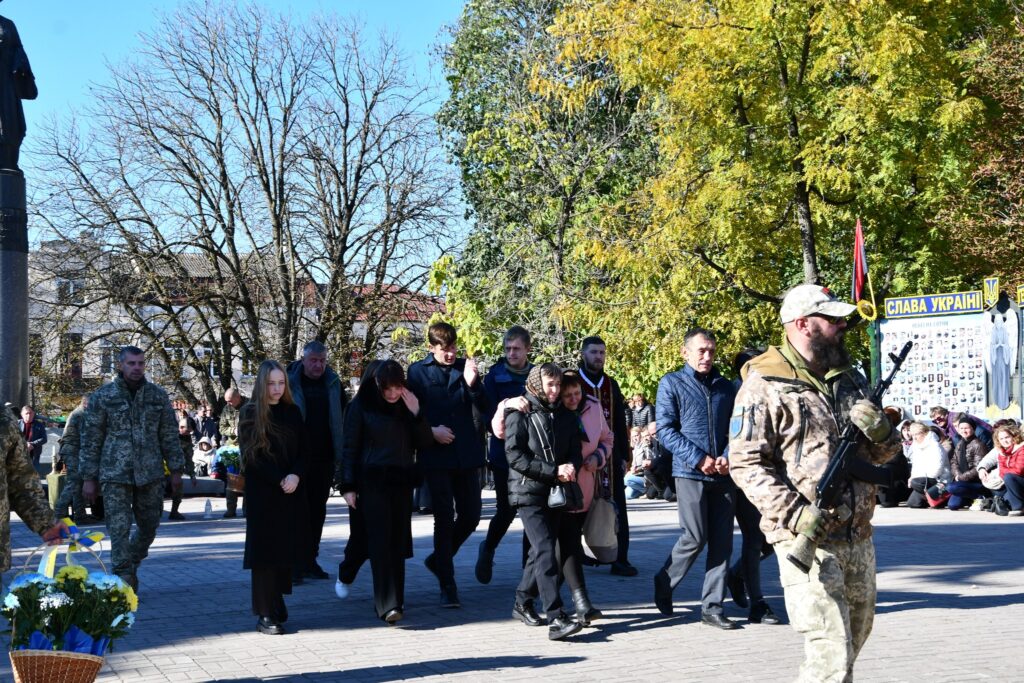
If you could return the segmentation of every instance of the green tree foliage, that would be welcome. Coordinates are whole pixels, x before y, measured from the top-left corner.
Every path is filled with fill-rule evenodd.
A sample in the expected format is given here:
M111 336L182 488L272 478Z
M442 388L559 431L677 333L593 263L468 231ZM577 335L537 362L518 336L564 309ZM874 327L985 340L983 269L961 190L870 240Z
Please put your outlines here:
M637 91L624 89L602 60L558 61L560 43L547 30L560 3L538 0L473 0L467 4L443 56L451 95L438 114L448 148L459 166L472 232L459 259L443 258L435 267L433 285L446 290L448 311L471 352L499 356L502 331L512 324L524 324L535 334L535 352L565 362L574 356L579 338L598 329L578 322L573 314L594 283L606 279L608 274L581 256L580 243L600 235L600 204L623 201L636 190L655 154L649 130L637 112ZM588 96L576 103L564 96L577 82L586 84Z

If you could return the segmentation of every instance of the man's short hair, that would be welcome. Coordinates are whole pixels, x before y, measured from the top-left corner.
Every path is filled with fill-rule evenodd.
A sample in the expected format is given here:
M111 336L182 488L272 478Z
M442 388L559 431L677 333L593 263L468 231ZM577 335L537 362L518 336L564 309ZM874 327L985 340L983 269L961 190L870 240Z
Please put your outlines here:
M542 377L555 378L561 379L563 375L563 371L561 367L555 363L551 362L547 362L540 366L540 373Z
M714 333L704 328L697 326L699 327L692 327L685 333L683 341L684 346L688 345L690 341L696 337L701 336L705 337L713 343L717 343Z
M929 416L934 419L937 416L945 416L949 414L948 409L940 406L934 406L929 409Z
M121 348L119 354L119 362L123 362L128 355L132 356L145 355L145 352L139 347L131 345L127 345L122 347Z
M596 335L592 335L584 338L581 343L581 352L586 350L589 346L594 345L599 345L606 346L605 341L601 337Z
M957 421L957 425L964 424L969 425L972 429L976 428L975 421L969 416L965 414L961 414Z
M26 411L24 410L29 410L34 412L34 408L32 406L28 405L23 405L21 409L22 412Z
M327 347L321 342L317 340L311 340L305 344L302 350L302 356L304 357L310 354L327 354Z
M503 346L514 340L519 340L528 348L532 346L532 338L530 333L526 328L516 325L509 328L504 335L503 340Z
M455 344L457 339L457 334L454 326L446 322L437 322L429 326L427 335L429 345L434 346L441 346L446 348Z

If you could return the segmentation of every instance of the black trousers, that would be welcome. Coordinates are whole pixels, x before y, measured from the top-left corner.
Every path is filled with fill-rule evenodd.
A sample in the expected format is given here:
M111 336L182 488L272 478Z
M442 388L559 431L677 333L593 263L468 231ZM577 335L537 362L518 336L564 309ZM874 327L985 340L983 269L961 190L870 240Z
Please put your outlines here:
M899 503L907 501L911 491L906 484L910 471L910 466L906 457L901 453L882 466L890 470L893 482L892 487L879 487L877 496L880 504L884 507L896 507Z
M426 470L423 475L431 496L434 521L434 562L441 587L455 584L453 558L463 544L475 530L480 520L482 506L479 482L479 467L449 470Z
M412 555L411 515L412 511L412 488L408 486L369 486L360 490L357 504L362 509L365 521L369 557L373 579L375 608L378 617L383 618L386 613L394 609L404 609L405 560Z
M490 552L494 552L507 532L516 516L516 509L510 505L509 496L508 470L494 470L494 483L496 510L489 523L485 539L485 546Z
M760 602L764 597L761 585L760 565L762 557L762 550L766 542L766 538L760 528L761 514L741 491L737 488L735 516L742 534L742 543L740 556L730 569L730 573L743 578L751 603Z
M312 458L308 461L306 474L304 478L309 515L310 545L309 564L315 562L319 552L319 548L326 516L327 502L330 496L331 488L335 468L333 459Z
M561 518L556 539L556 561L559 568L558 587L567 582L572 592L586 588L582 559L583 555L582 540L583 525L586 517L586 513L571 513L563 512ZM523 594L535 598L539 596L536 579L532 585Z
M618 530L617 537L618 543L617 562L628 562L629 536L629 527L625 491L623 480L624 470L619 462L615 461L612 465L616 472L616 476L612 478L613 500L617 512L618 524Z
M541 506L520 506L518 512L531 546L529 556L516 592L516 602L523 603L532 600L539 595L542 610L551 621L562 611L563 605L559 588L559 563L557 555L556 546L562 527L564 513Z
M915 478L910 480L910 487L911 491L907 500L907 507L916 508L927 508L929 505L925 494L928 488L937 484L938 479L920 477L922 478Z
M358 508L348 507L349 517L349 537L345 547L343 561L339 564L338 577L342 583L349 584L354 582L361 567L369 558L369 546L366 522L364 511L364 506L357 502ZM410 511L412 506L410 498Z
M252 607L253 613L279 623L287 622L288 614L283 595L292 593L291 568L287 566L281 567L255 567L251 569Z
M676 477L676 489L678 512L681 534L659 573L667 576L673 589L680 583L705 547L708 549L702 595L702 611L711 614L722 614L728 568L732 547L735 485L729 480L719 480L707 482Z

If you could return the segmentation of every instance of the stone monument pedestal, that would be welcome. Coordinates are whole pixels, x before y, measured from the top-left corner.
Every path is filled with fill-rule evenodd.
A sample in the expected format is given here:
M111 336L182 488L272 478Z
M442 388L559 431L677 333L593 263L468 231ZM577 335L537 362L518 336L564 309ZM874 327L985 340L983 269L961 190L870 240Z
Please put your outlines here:
M28 355L28 276L27 259L28 247L25 179L20 171L0 169L0 403L9 402L19 408L28 402L29 362Z

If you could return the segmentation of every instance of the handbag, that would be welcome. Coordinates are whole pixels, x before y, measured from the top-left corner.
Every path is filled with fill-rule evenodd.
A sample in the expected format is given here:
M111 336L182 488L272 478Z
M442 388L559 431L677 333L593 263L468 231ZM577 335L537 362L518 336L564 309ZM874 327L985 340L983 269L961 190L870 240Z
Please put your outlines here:
M561 482L551 487L547 499L547 507L551 509L558 509L566 511L576 511L583 508L583 498L582 491L575 481ZM541 419L539 413L533 412L529 416L529 424L533 427L543 451L543 457L554 465L556 462L550 442L547 438L546 430L542 426L537 424L537 420Z
M945 504L951 496L950 492L946 488L945 484L941 483L932 486L926 489L926 498L928 503L931 508L935 508L940 507Z
M607 498L601 495L600 477L595 476L595 494L583 525L584 547L585 553L599 562L604 563L614 562L618 555L618 519L614 504Z

